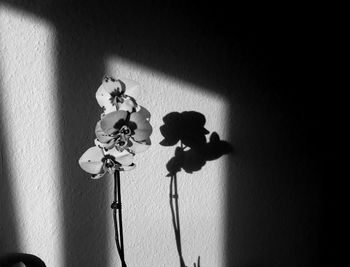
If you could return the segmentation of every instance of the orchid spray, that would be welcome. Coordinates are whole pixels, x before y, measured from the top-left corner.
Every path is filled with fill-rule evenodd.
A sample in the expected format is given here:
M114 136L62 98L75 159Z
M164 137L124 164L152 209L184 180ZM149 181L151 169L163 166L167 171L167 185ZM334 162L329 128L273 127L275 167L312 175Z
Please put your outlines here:
M91 174L91 179L98 179L102 177L107 173L114 175L114 200L111 206L113 213L113 217L115 232L115 239L118 253L123 267L127 267L125 260L124 251L122 217L120 177L120 172L134 169L136 166L133 161L135 155L148 149L151 143L150 138L152 131L152 127L150 124L150 113L136 101L140 93L140 85L136 82L125 78L116 79L106 75L96 93L96 98L98 103L102 109L101 119L97 123L95 129L96 138L94 142L95 146L90 148L80 157L79 162L80 167L86 172Z

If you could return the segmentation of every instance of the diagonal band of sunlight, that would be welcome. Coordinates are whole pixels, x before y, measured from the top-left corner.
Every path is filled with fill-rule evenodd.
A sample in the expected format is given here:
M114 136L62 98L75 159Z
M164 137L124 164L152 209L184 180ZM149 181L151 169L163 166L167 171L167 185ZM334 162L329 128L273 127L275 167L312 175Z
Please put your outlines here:
M61 203L58 198L60 169L58 158L57 125L55 71L55 59L53 52L55 38L53 28L46 22L37 18L0 4L0 37L2 69L2 103L4 112L3 117L6 132L4 134L7 140L9 149L8 156L10 179L13 186L13 200L18 218L18 232L21 252L32 253L39 257L49 266L60 266L61 252L59 216Z

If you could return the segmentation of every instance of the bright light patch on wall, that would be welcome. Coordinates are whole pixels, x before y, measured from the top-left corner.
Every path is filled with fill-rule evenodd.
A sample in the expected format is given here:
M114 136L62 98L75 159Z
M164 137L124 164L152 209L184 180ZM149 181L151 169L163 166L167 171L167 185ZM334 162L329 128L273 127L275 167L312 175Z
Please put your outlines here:
M158 128L163 124L162 118L171 112L195 111L204 115L206 119L205 127L210 133L217 132L222 139L227 140L229 127L227 124L229 107L226 99L221 95L217 94L212 91L173 77L119 57L112 56L106 59L106 66L107 74L128 78L141 83L143 93L139 98L139 103L149 109L152 115L151 122L154 130L151 138L153 143L150 149L144 153L136 156L135 161L137 168L131 172L122 173L124 231L126 258L128 263L135 266L176 266L179 260L171 217L171 210L169 204L169 177L164 177L167 173L165 165L174 155L175 147L168 147L160 146L159 142L163 139ZM200 255L202 266L224 266L224 260L225 194L225 184L228 166L223 156L214 161L208 161L202 169L191 174L181 171L178 175L179 208L181 229L182 252L186 266L192 266ZM108 227L111 231L110 246L112 250L111 266L116 252L113 238L113 228L112 224Z
M60 202L58 198L59 170L57 135L56 90L55 79L55 61L53 53L54 45L54 32L52 27L44 21L6 6L0 4L0 34L2 90L1 97L4 112L3 116L5 123L5 137L9 150L8 157L10 177L13 187L14 202L18 219L17 225L21 248L21 252L31 253L39 257L49 266L61 266L60 220L59 216Z

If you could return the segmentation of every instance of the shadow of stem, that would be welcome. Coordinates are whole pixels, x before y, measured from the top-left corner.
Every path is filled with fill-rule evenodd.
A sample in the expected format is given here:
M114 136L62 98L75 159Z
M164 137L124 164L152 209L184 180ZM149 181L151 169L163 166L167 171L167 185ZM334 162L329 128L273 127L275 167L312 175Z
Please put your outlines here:
M173 227L175 236L176 244L180 262L180 267L187 267L185 264L182 253L181 240L180 220L179 216L179 212L178 197L179 199L177 184L177 175L175 174L170 177L169 196L169 201L171 210ZM200 267L200 257L198 257L197 265L196 263L194 263L194 267Z
M167 177L170 177L169 200L176 243L178 253L180 262L180 267L187 267L183 258L181 243L181 236L179 212L177 176L177 173L183 170L187 173L191 174L202 169L206 162L215 160L226 154L231 153L233 148L229 143L220 139L219 135L215 132L211 133L208 142L206 136L210 132L204 128L206 120L204 115L195 111L186 111L181 113L177 112L170 113L163 117L164 125L160 126L160 131L164 138L160 143L163 146L172 146L177 145L180 141L180 146L175 147L175 155L170 159L166 165L168 172ZM192 265L195 267L200 267L200 257L198 257L197 262Z

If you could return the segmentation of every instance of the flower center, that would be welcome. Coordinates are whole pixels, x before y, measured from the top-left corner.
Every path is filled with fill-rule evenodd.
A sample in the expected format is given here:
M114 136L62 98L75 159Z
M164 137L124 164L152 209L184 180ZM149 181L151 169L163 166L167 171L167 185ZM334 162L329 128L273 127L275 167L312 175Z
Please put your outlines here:
M119 131L119 133L130 137L131 135L131 131L129 127L125 125L124 126L123 125Z
M118 151L122 151L127 147L129 140L130 136L131 138L131 133L132 133L129 127L125 125L121 127L118 132L117 132L112 135L114 138L115 142L115 146Z
M121 164L115 161L114 157L109 155L107 155L103 158L104 166L105 170L109 173L114 173L115 171L120 169Z
M119 83L118 84L110 94L110 100L113 105L117 105L117 103L123 103L126 96L124 94L126 90L125 85L122 81L118 80L116 80L114 81Z

